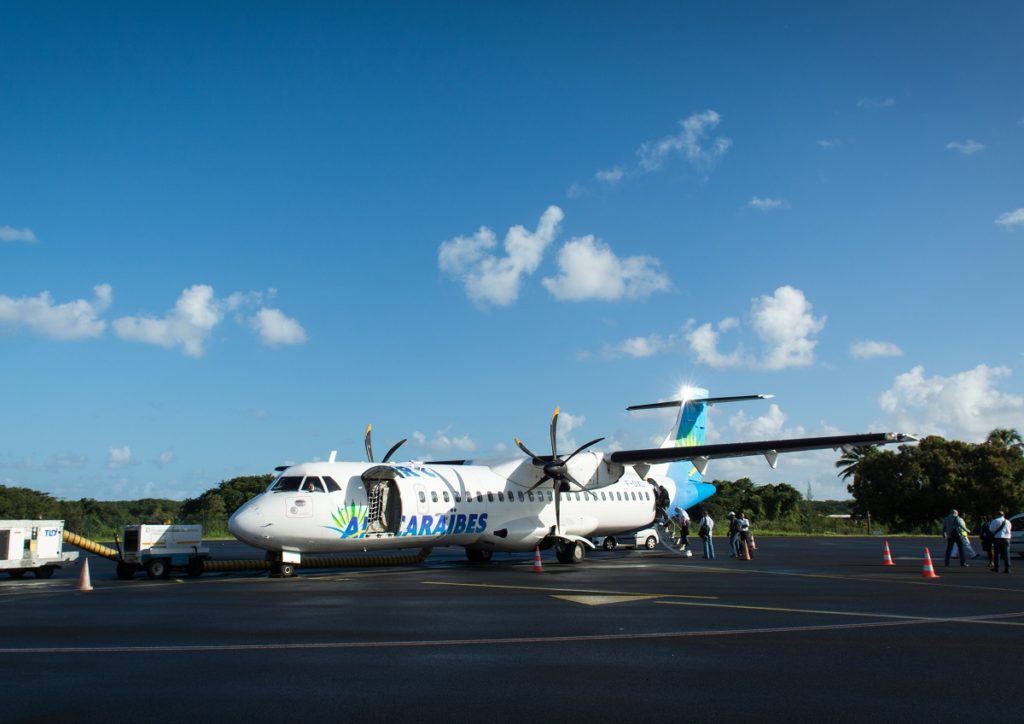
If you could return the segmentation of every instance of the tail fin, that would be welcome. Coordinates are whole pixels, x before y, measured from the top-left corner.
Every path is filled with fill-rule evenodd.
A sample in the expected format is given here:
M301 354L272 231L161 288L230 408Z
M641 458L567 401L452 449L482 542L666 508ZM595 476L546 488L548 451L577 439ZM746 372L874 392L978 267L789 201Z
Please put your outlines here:
M682 399L649 404L630 406L626 410L635 410L674 407L679 408L674 424L669 430L660 447L689 447L704 445L707 420L707 410L709 406L719 403L760 399L770 399L772 395L750 395L719 397L709 397L707 389L695 388L685 388ZM702 483L701 474L693 464L686 462L652 466L651 473L657 475L669 474L676 480L686 479L693 483ZM669 473L670 465L686 467L685 471L678 468Z

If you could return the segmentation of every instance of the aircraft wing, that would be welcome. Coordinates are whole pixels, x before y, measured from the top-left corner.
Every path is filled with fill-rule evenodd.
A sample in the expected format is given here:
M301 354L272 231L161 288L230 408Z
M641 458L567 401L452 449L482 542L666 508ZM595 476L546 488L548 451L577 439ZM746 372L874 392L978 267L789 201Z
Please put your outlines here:
M825 449L842 449L873 445L916 441L917 438L907 434L891 433L873 433L764 441L713 444L696 446L625 450L614 452L609 455L611 462L623 464L644 464L651 465L686 460L691 461L702 474L709 460L763 454L771 466L775 467L776 459L779 453Z

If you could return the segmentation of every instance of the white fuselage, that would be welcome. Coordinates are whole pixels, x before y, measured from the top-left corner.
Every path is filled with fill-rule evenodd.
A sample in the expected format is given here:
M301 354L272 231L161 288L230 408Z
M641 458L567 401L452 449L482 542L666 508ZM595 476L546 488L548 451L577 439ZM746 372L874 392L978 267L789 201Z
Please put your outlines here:
M263 493L240 507L230 519L230 531L243 542L271 551L319 553L435 546L461 546L499 551L528 551L552 535L585 537L611 535L644 527L655 519L656 488L629 468L608 464L600 453L579 454L571 463L572 474L587 489L561 493L560 526L556 528L555 491L549 479L533 490L529 490L543 475L525 458L489 465L455 465L410 463L379 465L345 462L312 462L290 467ZM674 482L661 478L657 482L674 495Z

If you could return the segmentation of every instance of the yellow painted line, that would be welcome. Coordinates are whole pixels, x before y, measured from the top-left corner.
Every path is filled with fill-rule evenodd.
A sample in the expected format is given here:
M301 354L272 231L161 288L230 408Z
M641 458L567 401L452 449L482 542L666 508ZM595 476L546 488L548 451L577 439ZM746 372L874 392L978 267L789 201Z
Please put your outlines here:
M421 581L426 585L432 585L477 588L517 590L542 592L553 595L557 592L573 594L610 595L643 596L653 598L674 598L718 600L719 596L692 595L661 593L641 593L629 591L606 591L602 590L565 588L540 586L510 585L453 582Z
M655 601L660 604L729 609L784 613L812 614L901 620L947 622L984 623L1015 626L1024 626L1024 622L1000 621L991 619L1024 617L1024 612L961 617L957 616L945 617L934 617L915 615L907 615L870 612L862 612L763 606L679 601Z
M649 595L555 595L554 598L590 606L595 606L628 602L651 600L658 597Z

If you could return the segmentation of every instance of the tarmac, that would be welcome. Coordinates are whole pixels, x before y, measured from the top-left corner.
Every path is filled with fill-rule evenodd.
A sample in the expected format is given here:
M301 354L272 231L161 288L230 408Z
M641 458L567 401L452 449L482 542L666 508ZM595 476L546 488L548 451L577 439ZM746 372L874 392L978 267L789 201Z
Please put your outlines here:
M78 591L79 567L61 570L50 580L0 578L0 680L3 684L0 718L5 722L100 721L168 722L325 719L362 722L507 721L620 722L719 720L960 722L979 713L1015 710L1017 701L1007 700L1024 642L1024 561L1016 557L1013 574L991 573L981 559L945 568L942 539L889 539L895 566L883 566L882 538L761 538L753 561L730 560L725 538L716 539L717 559L685 558L666 550L592 551L581 565L557 564L551 551L543 552L543 572L534 572L533 554L497 554L489 565L470 565L460 549L439 549L422 564L407 567L308 570L291 579L271 579L266 572L210 574L195 578L117 580L112 561L88 555L93 591ZM238 543L210 543L216 559L259 558L261 553ZM922 577L924 546L928 545L939 579Z

